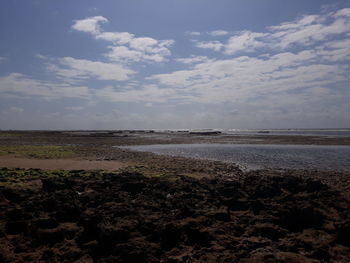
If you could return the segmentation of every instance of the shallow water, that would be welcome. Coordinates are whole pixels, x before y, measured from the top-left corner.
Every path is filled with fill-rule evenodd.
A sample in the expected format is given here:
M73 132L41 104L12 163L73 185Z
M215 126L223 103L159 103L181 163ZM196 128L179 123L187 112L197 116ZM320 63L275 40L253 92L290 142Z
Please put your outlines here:
M125 148L138 151L151 152L158 154L196 158L223 161L237 164L243 168L248 169L277 168L302 169L342 170L350 171L350 146L333 146L299 145L276 145L246 144L170 144L166 145L153 145L133 146L123 147Z
M268 136L269 135L273 135L304 136L311 136L334 137L350 137L350 129L269 129L265 130L223 130L223 133L227 134L240 135L260 135L260 136L264 135Z

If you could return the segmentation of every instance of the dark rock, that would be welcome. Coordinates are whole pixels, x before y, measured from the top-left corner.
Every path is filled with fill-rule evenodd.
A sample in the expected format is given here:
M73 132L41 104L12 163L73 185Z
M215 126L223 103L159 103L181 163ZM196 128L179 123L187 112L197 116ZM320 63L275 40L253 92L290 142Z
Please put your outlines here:
M77 234L81 229L82 228L78 227L75 223L63 223L61 224L60 225L60 229L61 227L64 236L67 240L71 240L74 239Z
M265 237L274 241L278 240L278 239L283 237L286 235L286 231L284 230L283 230L277 226L270 224L266 223L264 224L258 224L253 226L251 232L250 230L249 235Z
M204 247L208 247L210 243L211 239L211 235L208 232L191 227L187 227L185 231L185 233L187 236L189 244L194 245L196 244L201 246Z
M48 198L43 200L42 200L41 204L43 208L44 211L47 212L51 212L56 210L57 206L57 201L53 198Z
M42 255L41 260L47 261L49 260L55 255L53 251L49 249L50 250L45 250Z
M244 211L249 209L250 207L250 205L248 201L244 199L232 199L227 202L228 206L229 209L233 211Z
M64 236L61 229L59 228L55 228L51 229L38 229L34 230L34 236L35 236L37 241L41 244L55 244L60 242L63 241L64 237Z
M126 183L122 185L121 190L124 191L129 192L131 194L137 194L141 192L145 186L144 184L140 183Z
M35 226L41 229L52 229L57 227L58 225L58 223L55 219L51 218L40 218L42 219L38 219L33 222Z
M320 249L315 250L311 255L311 257L321 261L322 262L328 262L331 258L331 256L329 252L325 249L320 248Z
M214 214L214 218L219 221L228 222L231 220L230 215L228 212L218 212Z
M312 207L307 206L309 207L296 207L292 208L283 215L280 219L279 224L283 227L291 231L296 232L300 231L307 228L318 228L323 224L324 220L324 215L317 210Z
M181 239L181 232L179 228L173 224L167 224L161 232L160 235L160 240L162 249L169 250L178 245Z
M310 193L316 192L317 193L321 191L329 190L329 186L328 186L324 184L319 181L312 180L308 180L306 186L305 185L305 190Z
M14 235L22 233L24 233L28 230L28 226L26 222L24 221L7 221L5 227L6 233L10 235Z
M250 200L249 207L254 214L259 214L261 212L265 211L266 209L265 205L260 201L258 200L252 200L251 202Z
M58 222L76 222L79 220L81 212L80 211L79 207L75 206L74 204L70 205L71 204L66 204L66 205L59 207L57 212L54 213L54 216Z
M17 221L21 220L28 219L25 215L22 209L20 209L14 208L16 209L11 209L11 210L7 212L7 216L9 220L13 221Z
M65 184L63 182L52 180L54 179L45 178L43 179L42 180L42 189L47 192L52 192L58 190L62 190L66 188Z
M350 247L350 222L347 222L343 224L339 226L338 225L337 232L337 242L343 245L348 246Z
M109 246L112 245L119 243L124 243L128 241L130 234L129 230L125 230L116 226L106 225L103 224L99 226L99 232L98 239L99 243Z
M21 194L21 191L17 189L6 188L2 190L2 195L8 200L15 203L19 203L23 201L25 197Z

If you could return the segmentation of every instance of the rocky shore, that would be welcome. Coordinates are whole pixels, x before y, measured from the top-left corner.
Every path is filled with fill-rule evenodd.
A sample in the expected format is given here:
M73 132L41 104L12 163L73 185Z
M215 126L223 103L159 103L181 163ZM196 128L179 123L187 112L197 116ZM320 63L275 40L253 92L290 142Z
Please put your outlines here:
M130 152L111 146L167 142L178 143L198 140L215 141L221 138L201 137L177 137L149 134L145 138L136 134L132 137L74 136L61 133L36 132L32 133L6 134L0 141L0 155L40 160L56 158L60 155L78 158L94 163L111 161L129 164L116 171L88 170L56 170L0 168L0 262L201 262L335 262L350 262L350 175L342 172L328 172L304 170L263 170L244 173L234 165L217 162L161 156L147 153ZM304 137L304 141L316 141Z
M77 171L48 173L40 170L1 169L1 182L12 182L12 184L2 184L0 190L0 219L0 262L350 262L350 200L338 191L316 180L299 178L295 176L272 176L266 177L250 175L240 179L196 179L184 176L157 178L149 178L137 173L119 173Z

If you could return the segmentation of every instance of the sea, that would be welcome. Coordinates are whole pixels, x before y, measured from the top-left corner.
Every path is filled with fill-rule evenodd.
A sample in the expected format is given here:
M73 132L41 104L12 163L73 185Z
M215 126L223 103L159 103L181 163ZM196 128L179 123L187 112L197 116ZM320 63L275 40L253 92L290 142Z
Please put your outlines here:
M126 146L122 147L132 150L146 152L151 152L156 154L194 158L201 159L214 160L232 163L236 164L244 170L251 170L271 168L278 169L308 169L329 170L350 171L350 146L299 145L251 144L163 144L159 145ZM330 135L330 132L324 132L324 136L343 136L345 135L335 135L337 131L332 131Z
M316 136L339 137L350 137L350 129L348 128L345 128L341 129L214 129L220 131L224 134L237 135L289 135L310 136Z
M239 135L243 136L256 135L284 135L313 136L339 137L350 137L350 128L328 129L226 129L219 128L215 129L179 129L157 130L154 131L161 132L207 132L216 131L221 132L222 135Z

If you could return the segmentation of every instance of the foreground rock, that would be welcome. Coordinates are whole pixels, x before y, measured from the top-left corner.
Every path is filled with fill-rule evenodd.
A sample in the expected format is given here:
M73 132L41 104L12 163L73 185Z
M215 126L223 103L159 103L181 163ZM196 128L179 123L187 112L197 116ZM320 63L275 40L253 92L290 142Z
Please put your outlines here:
M299 178L295 176L271 176L267 177L250 175L240 180L218 179L204 179L198 180L186 177L146 178L140 174L130 173L115 174L111 173L73 171L68 173L58 172L53 176L48 176L41 170L16 170L2 169L0 180L6 183L16 178L16 183L8 184L2 183L0 189L0 262L350 262L350 202L339 192L315 180ZM24 184L33 180L41 182L34 184Z

